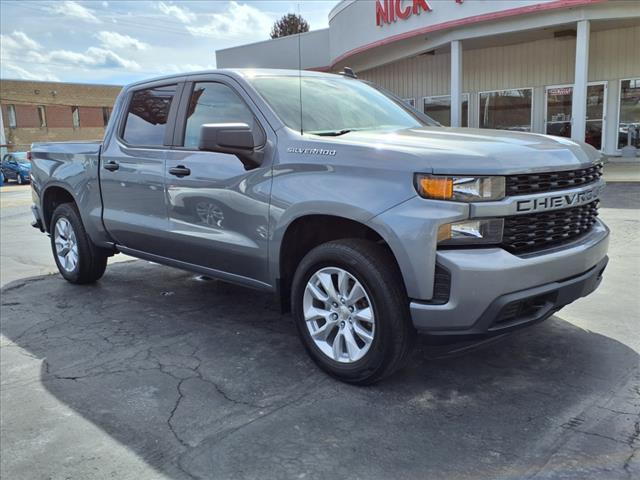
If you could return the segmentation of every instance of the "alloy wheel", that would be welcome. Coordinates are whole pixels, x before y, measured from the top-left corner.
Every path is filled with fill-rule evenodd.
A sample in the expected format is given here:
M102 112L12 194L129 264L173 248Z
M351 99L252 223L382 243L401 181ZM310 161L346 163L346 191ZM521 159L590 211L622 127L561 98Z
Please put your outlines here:
M369 351L375 337L375 318L373 306L365 289L355 276L340 267L325 267L314 273L309 279L305 288L303 300L303 312L306 326L311 337L317 347L328 357L340 363L352 363L358 361Z
M65 217L60 217L56 223L54 231L54 238L56 253L59 263L66 272L73 272L77 266L79 257L78 250L78 245L76 235L70 222Z

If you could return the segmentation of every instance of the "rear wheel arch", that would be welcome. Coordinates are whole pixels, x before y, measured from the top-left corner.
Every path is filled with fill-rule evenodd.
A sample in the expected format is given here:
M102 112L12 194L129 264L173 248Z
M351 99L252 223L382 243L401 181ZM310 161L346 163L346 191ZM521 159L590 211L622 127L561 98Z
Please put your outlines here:
M69 190L60 186L49 186L44 192L42 198L42 214L45 230L50 233L50 226L53 214L58 206L65 203L77 204L74 197Z

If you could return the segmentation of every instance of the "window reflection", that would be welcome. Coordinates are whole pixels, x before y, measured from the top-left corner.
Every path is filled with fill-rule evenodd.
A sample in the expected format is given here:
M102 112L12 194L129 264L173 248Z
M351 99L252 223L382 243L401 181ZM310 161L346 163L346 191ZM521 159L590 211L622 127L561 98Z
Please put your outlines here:
M451 95L444 95L442 96L433 96L424 98L423 111L431 118L439 122L443 126L451 126ZM469 93L462 94L462 118L461 127L468 127L468 115Z
M532 93L532 89L514 89L500 91L480 93L480 100L479 123L480 128L487 128L513 130L527 132L531 131Z
M133 95L130 104L123 136L124 140L133 145L156 146L163 145L166 126L172 100L175 94L176 85L171 85L136 91Z
M630 145L640 149L640 78L623 80L620 87L618 133L618 150Z
M254 119L252 113L241 98L229 87L221 83L205 82L203 83L195 83L188 107L184 146L191 147L198 147L200 138L200 131L203 124L212 123L245 123L253 127Z

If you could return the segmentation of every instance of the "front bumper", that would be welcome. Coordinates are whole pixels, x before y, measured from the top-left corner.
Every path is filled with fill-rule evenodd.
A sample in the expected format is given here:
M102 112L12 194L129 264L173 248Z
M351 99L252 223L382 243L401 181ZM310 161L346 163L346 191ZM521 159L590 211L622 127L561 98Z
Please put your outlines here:
M493 334L507 331L544 320L564 306L592 292L600 283L602 272L606 266L609 235L609 229L599 220L589 233L569 244L553 249L524 256L515 256L499 248L444 250L437 251L437 263L449 272L451 280L448 302L442 304L414 301L409 304L414 327L420 332L441 335Z

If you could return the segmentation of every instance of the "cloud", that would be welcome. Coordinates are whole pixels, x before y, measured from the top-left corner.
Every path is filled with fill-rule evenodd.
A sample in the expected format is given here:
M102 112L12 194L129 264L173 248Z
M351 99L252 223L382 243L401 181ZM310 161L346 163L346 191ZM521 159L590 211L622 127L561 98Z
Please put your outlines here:
M19 43L22 47L30 49L40 49L41 45L36 41L31 38L21 31L13 31L12 35Z
M58 67L82 67L100 69L124 69L134 71L140 70L140 66L136 61L130 60L113 51L118 46L125 48L143 49L148 46L132 37L111 32L101 32L97 34L103 45L99 47L94 46L88 47L83 53L64 49L52 50L44 50L40 44L21 31L14 31L11 35L0 34L0 54L2 58L2 67L17 73L23 78L30 79L31 72L44 72L45 76L53 78L46 66L54 65ZM21 65L28 65L28 71ZM106 44L111 41L111 48Z
M32 50L37 50L41 48L40 44L21 31L15 31L9 35L0 34L0 47L2 50L3 55L8 54L15 53L19 50L23 49Z
M262 36L267 37L273 24L273 19L267 14L247 4L239 4L235 1L230 1L228 8L225 12L212 14L210 23L200 26L188 26L187 29L192 35L201 37L230 39L249 36L253 38L257 36Z
M99 40L102 46L108 49L122 49L145 50L149 47L149 45L135 38L128 35L119 34L119 33L111 31L100 31L95 35Z
M172 4L168 4L161 1L157 6L160 10L164 14L172 17L185 24L190 23L196 19L196 15L188 9L184 7L180 7L176 5Z
M60 81L60 79L45 68L37 68L34 70L27 70L21 67L10 62L4 61L2 67L5 69L15 73L18 78L26 80L37 80Z
M54 50L44 55L40 55L43 62L52 62L72 66L77 66L99 68L122 68L130 70L139 70L140 66L137 62L130 60L124 58L112 51L98 47L90 47L83 53L70 51L68 50Z
M99 19L87 8L72 0L67 0L54 4L51 8L52 12L69 17L80 19L92 23L101 23Z

